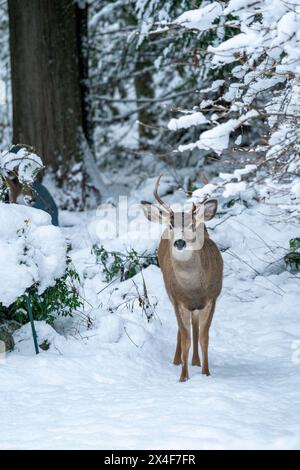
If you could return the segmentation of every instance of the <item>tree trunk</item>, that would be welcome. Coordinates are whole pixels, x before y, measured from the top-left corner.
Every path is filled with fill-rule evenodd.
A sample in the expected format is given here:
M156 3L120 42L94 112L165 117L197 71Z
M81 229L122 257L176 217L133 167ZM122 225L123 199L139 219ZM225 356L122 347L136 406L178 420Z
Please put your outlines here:
M78 4L80 5L76 8L77 28L77 44L79 64L79 69L81 90L82 122L84 134L91 149L93 146L93 128L91 116L91 107L89 91L89 58L88 35L88 4L84 1Z
M88 19L85 10L81 11L74 0L8 0L10 32L11 68L13 104L13 142L31 145L41 157L45 166L54 172L61 186L65 186L73 180L72 187L77 194L76 204L82 204L85 178L81 176L82 170L82 149L80 139L83 131L87 132L87 109L85 105L87 93L85 80L80 79L87 78L86 57L80 50L83 42L80 36L84 28L84 22ZM85 135L89 142L90 137Z
M153 126L155 125L155 116L151 110L151 106L146 106L138 112L139 128L139 144L141 148L147 148L149 145L149 139L153 138L154 134L154 130ZM153 86L153 81L152 76L150 72L146 70L144 73L140 73L136 76L134 81L135 85L136 96L137 100L145 98L152 99L155 97ZM137 72L140 72L148 67L153 64L147 61L142 61L142 58L140 58L136 64L135 68ZM138 108L140 105L138 102L137 104Z

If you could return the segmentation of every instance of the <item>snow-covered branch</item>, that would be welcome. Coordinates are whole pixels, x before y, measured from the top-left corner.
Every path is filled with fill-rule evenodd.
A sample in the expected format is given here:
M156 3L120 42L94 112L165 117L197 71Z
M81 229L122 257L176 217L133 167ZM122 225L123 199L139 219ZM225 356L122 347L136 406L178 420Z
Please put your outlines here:
M257 141L264 139L266 162L276 159L276 164L289 171L289 163L293 162L293 171L299 167L300 137L300 0L289 2L283 0L231 0L226 4L219 2L213 2L201 8L188 11L182 14L170 24L171 29L175 24L188 29L202 32L226 26L232 28L230 36L217 44L212 41L205 50L200 52L208 57L211 70L217 70L226 80L218 80L209 87L198 91L207 95L209 99L204 99L199 105L199 110L193 109L192 114L170 120L169 128L175 130L179 128L205 124L205 130L201 132L198 141L179 146L179 151L191 150L195 148L212 150L219 155L229 146L231 133L244 124L250 124L249 119L254 117L261 122L257 129ZM253 143L252 150L257 149Z

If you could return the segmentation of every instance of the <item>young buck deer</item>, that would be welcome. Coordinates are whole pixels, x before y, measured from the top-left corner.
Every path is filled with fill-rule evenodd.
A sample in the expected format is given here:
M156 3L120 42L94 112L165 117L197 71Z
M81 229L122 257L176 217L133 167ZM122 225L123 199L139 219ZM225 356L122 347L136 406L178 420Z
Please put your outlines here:
M210 220L215 216L217 209L217 200L212 200L199 204L193 204L192 210L185 212L174 212L171 208L158 194L158 188L161 176L159 176L154 189L154 195L161 207L154 205L146 201L141 201L145 215L152 222L161 223L166 226L159 245L158 256L160 267L162 271L166 290L174 308L178 323L177 346L173 362L177 365L182 364L182 369L180 381L188 381L188 358L191 341L190 328L191 322L193 333L193 352L192 365L201 366L198 349L199 335L202 353L202 374L209 375L208 355L209 330L212 320L216 302L222 288L223 262L220 252L214 242L210 239L204 222Z

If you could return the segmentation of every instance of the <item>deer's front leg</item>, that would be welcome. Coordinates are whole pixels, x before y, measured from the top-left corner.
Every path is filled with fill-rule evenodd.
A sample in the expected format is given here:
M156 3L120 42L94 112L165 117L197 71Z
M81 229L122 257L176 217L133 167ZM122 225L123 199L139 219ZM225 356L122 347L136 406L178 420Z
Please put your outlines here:
M177 340L177 344L175 353L173 363L175 365L179 365L182 363L181 354L181 335L180 330L178 327Z
M181 340L181 350L182 370L180 380L181 382L185 381L189 379L188 368L188 361L189 351L191 343L191 337L190 330L191 316L190 311L183 307L179 307L179 324Z
M193 341L193 350L192 365L195 366L201 366L201 362L200 360L198 347L199 339L199 310L194 310L192 313L192 321Z

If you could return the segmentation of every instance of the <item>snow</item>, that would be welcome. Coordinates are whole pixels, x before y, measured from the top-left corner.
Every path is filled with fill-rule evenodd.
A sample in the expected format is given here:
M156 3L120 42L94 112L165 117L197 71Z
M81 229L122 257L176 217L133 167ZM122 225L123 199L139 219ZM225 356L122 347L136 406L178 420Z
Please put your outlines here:
M238 51L242 55L243 49L247 49L249 44L258 43L258 35L256 31L249 30L247 33L241 33L225 41L218 46L214 47L210 46L206 49L213 54L212 63L216 64L220 62L225 63L231 63L237 60L236 59L235 52Z
M4 81L0 79L0 106L5 104L6 94L5 82Z
M231 119L225 123L216 126L209 130L205 131L200 135L200 139L195 143L183 145L179 146L178 150L181 152L191 149L195 148L204 149L213 149L217 154L221 154L224 149L228 147L230 133L239 125L239 121L235 119Z
M231 119L208 130L201 133L199 140L196 142L178 146L178 151L182 152L196 148L209 150L210 148L219 155L228 147L230 134L242 124L247 122L247 120L251 118L256 117L258 113L254 110L251 110L246 113L237 119Z
M290 39L297 30L299 25L298 26L298 21L296 13L292 11L290 11L283 15L281 19L279 21L277 25L278 36L277 37L275 42L274 40L273 46L278 45L279 43L279 45Z
M205 117L202 112L197 112L195 113L186 115L181 117L177 119L171 119L168 124L168 129L174 131L184 128L185 129L190 127L208 123L209 122Z
M229 183L225 184L225 189L223 193L224 198L225 197L229 197L234 196L246 190L246 183L244 182L241 182L237 183Z
M227 15L233 12L235 12L241 10L246 10L246 7L250 5L254 5L257 4L257 0L230 0L228 4L224 10L224 14Z
M223 86L226 80L220 79L212 82L211 86L207 88L201 90L202 93L215 92L219 90L221 86Z
M198 199L203 200L208 196L209 196L217 189L217 185L210 183L206 184L202 187L203 188L198 189L193 192L193 197L200 198Z
M203 7L198 9L192 10L185 12L179 16L175 22L176 24L180 24L185 27L191 29L198 29L202 31L208 30L212 25L215 20L222 14L222 6L217 2L213 2Z
M152 191L156 178L145 178L166 166L163 160L144 171L138 162L134 171L114 169L99 178L91 153L86 153L88 169L95 187L106 186L110 201L96 210L83 213L61 212L62 229L52 227L48 214L23 206L0 204L0 302L7 306L35 282L41 292L64 273L67 240L72 247L70 255L81 280L82 309L69 318L58 317L52 327L43 322L36 322L39 344L50 348L35 355L30 324L26 324L14 334L16 349L5 356L0 348L0 379L2 398L0 405L0 449L135 449L139 448L206 449L300 449L300 373L299 276L284 264L290 239L299 237L298 209L300 196L299 169L299 112L300 6L281 0L231 0L225 3L203 2L204 7L183 13L172 23L163 22L155 31L179 30L176 25L202 32L213 30L207 61L214 70L202 69L198 92L206 94L199 105L203 112L187 111L169 122L168 128L173 131L199 125L211 126L189 144L189 133L179 150L211 150L220 155L228 146L232 132L260 114L273 132L252 132L250 139L264 142L267 159L272 159L274 175L282 152L288 158L280 169L287 179L276 187L261 165L248 164L229 173L223 173L194 192L188 203L218 196L218 216L207 224L210 235L222 251L224 262L224 286L218 302L210 334L210 377L202 376L198 367L190 367L190 380L183 384L178 382L180 370L172 364L176 341L177 327L173 309L166 294L160 269L152 264L132 278L122 282L116 277L108 284L93 249L94 243L108 250L126 253L133 248L140 255L156 252L162 228L146 221L137 203L142 199L154 202ZM42 164L36 155L23 149L18 155L4 152L0 160L0 172L17 171L21 182L30 183ZM181 177L186 190L204 168L193 161L193 175L190 168L174 169L175 179L164 176L159 193L174 207L184 199L184 191L172 193ZM121 29L118 21L102 31L97 26L123 2L118 1L105 6L90 19L90 26L103 34ZM114 127L116 135L131 148L137 148L138 126L130 131L130 121L125 126L124 121ZM110 202L136 179L139 183L126 200L120 198L117 207ZM149 14L149 21L141 22L139 46L154 24ZM176 73L171 82L173 90L181 90ZM229 38L225 31L228 26L238 34ZM110 151L108 147L98 155L98 162ZM222 67L233 63L232 76ZM160 13L160 21L167 19L167 8ZM128 113L127 103L120 102L120 109ZM114 187L108 177L116 170ZM210 83L210 76L227 78ZM4 97L0 79L0 106ZM244 161L254 161L249 151ZM153 63L160 69L161 56ZM129 100L134 99L130 91L125 90ZM241 144L241 134L234 142ZM113 98L122 99L119 91Z
M248 164L242 169L237 169L233 171L234 172L230 174L226 173L220 173L219 176L224 180L229 181L236 178L239 181L241 181L242 177L247 175L250 173L251 173L257 169L257 166L254 164Z
M159 267L150 266L132 279L107 286L91 251L91 227L97 225L97 217L92 213L63 215L68 226L61 230L72 243L72 258L83 280L83 290L86 301L85 314L93 318L93 326L88 329L79 317L60 319L56 325L58 332L43 322L36 322L39 343L49 341L50 348L35 356L29 324L15 333L16 348L0 365L1 390L3 397L0 403L1 424L0 431L0 449L136 449L140 448L175 449L300 449L299 353L299 279L286 270L282 260L290 239L298 235L298 225L289 221L274 206L253 201L248 209L237 203L229 212L220 207L218 217L209 223L210 236L219 244L224 261L224 285L216 310L210 334L210 353L211 377L202 376L199 368L190 366L190 381L178 383L180 369L172 364L177 328L173 309L167 297ZM139 307L136 291L143 292L143 278L147 287L151 304L156 305L154 317L149 323ZM131 245L129 233L127 243L124 236L104 241L107 249ZM37 226L47 226L48 215L26 208ZM139 247L153 246L153 240L147 241L142 234ZM18 207L10 206L15 212L14 221L22 220L23 212L18 216ZM101 239L104 233L94 231L92 236ZM14 234L15 228L11 226L10 233Z
M242 141L242 137L243 136L239 135L234 142L235 142L236 145L240 145Z
M298 198L300 198L300 183L299 181L295 183L292 186L291 190L294 195Z
M0 274L0 301L4 306L8 306L24 293L27 288L38 282L38 291L41 293L48 287L54 284L55 280L63 275L65 269L66 249L65 240L59 228L52 225L50 216L43 211L25 206L0 203L0 263L1 267Z
M0 169L3 174L6 175L11 172L15 172L18 177L18 180L22 183L32 183L34 180L38 172L43 168L43 164L41 158L37 155L22 147L17 153L13 153L8 151L3 151L0 157Z
M221 154L224 149L228 147L230 133L235 129L238 124L238 120L231 119L225 123L219 125L202 133L199 140L195 143L180 145L178 149L181 152L195 148L204 149L213 149L217 154Z
M218 71L218 76L223 79L222 90L212 101L209 95L210 107L216 110L209 121L216 126L202 133L198 141L181 145L179 151L186 151L195 149L214 150L219 156L227 147L229 134L240 125L235 126L236 114L245 114L256 107L259 116L265 118L272 129L267 138L267 159L288 165L288 160L299 156L299 102L300 90L299 81L300 65L300 6L299 2L290 3L283 0L233 0L222 6L216 2L210 2L200 9L187 11L177 19L177 23L201 32L209 30L213 38L206 49L206 62L211 70ZM279 136L281 128L286 128L287 139L283 139L276 144L272 142ZM211 86L205 87L201 92L214 92L214 82ZM207 99L199 105L206 112ZM225 34L225 27L232 29L230 35ZM233 64L232 72L228 72L227 64ZM250 147L255 148L255 140Z
M207 100L202 100L200 104L200 108L203 109L208 107L212 105L213 105L213 100L209 99Z

